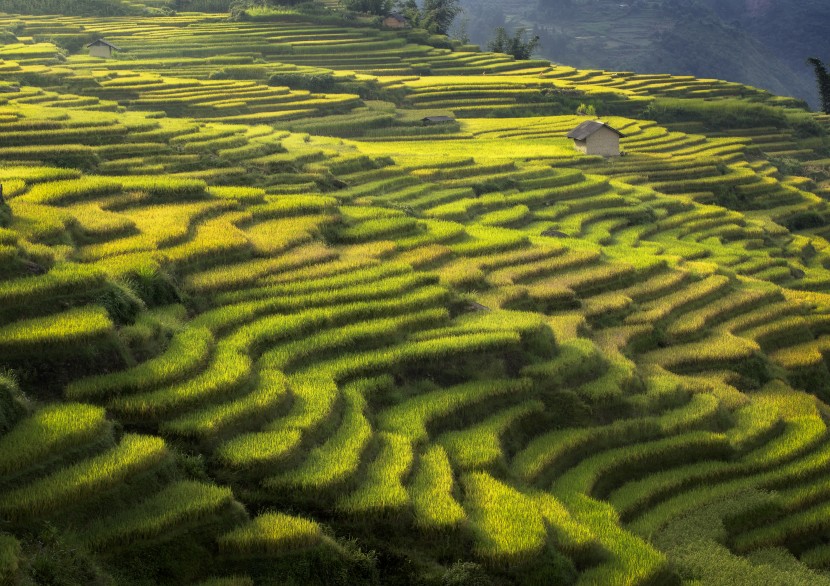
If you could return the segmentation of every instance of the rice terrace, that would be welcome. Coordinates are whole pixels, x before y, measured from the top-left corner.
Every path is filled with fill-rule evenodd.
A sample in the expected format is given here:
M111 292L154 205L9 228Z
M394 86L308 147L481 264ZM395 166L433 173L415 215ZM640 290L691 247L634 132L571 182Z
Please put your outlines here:
M0 0L0 585L614 585L830 585L830 114L812 112L804 102L737 83L690 76L580 69L493 52L444 35L439 20L416 27L346 8L336 0L303 3L140 0Z

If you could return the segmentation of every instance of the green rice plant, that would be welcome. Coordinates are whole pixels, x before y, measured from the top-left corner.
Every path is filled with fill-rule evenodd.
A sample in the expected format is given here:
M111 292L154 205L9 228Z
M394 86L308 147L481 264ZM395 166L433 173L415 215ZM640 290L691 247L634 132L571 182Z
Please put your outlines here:
M335 251L322 246L312 244L292 250L290 255L284 255L274 258L256 259L230 265L226 264L221 266L190 274L185 280L187 288L199 293L235 288L241 289L232 293L217 296L217 301L224 303L269 296L273 294L278 294L287 288L278 286L253 288L241 288L247 284L252 284L269 275L295 271L305 266L323 264L337 256Z
M324 369L310 369L289 377L293 401L291 410L283 417L270 423L268 428L276 430L295 428L302 431L307 431L322 424L331 414L335 407L338 396L338 390L336 382L332 375Z
M337 238L343 242L350 243L364 242L389 237L406 234L415 230L418 224L415 219L407 217L392 217L394 218L371 219L362 222L356 225L345 228L338 231Z
M532 482L543 476L546 471L561 471L576 462L584 455L626 444L655 439L665 434L676 434L693 428L701 422L712 415L712 401L703 395L697 395L683 406L660 415L629 419L621 419L604 426L555 430L536 437L523 449L515 455L511 467L512 473L527 482Z
M86 237L95 239L114 238L127 233L135 229L134 222L116 213L102 209L100 205L94 204L79 204L68 208L67 212L71 215L73 223Z
M251 376L252 360L250 356L239 349L233 339L224 339L218 343L212 360L206 369L194 377L171 386L145 392L112 398L109 403L109 407L125 415L144 417L155 417L175 412L192 405L228 394L237 389Z
M11 354L27 353L47 348L53 350L72 351L73 345L87 343L109 335L113 330L113 324L105 309L94 306L83 306L45 317L18 321L0 328L0 349Z
M565 506L551 494L544 492L535 492L528 495L534 502L545 521L557 547L569 555L579 555L593 547L595 543L595 538L592 532L587 527L576 521Z
M250 469L268 465L283 460L296 452L300 444L302 436L300 431L293 429L285 430L269 431L237 435L232 439L219 446L215 452L217 458L223 465L233 469Z
M67 403L47 406L22 421L0 438L0 474L9 475L32 467L55 456L103 439L107 436L111 429L111 424L107 419L103 408L83 404Z
M99 160L94 148L86 145L76 144L42 145L37 144L33 145L6 147L0 147L0 159L7 160L40 162L45 164L73 168L89 168L96 164Z
M337 259L331 262L311 264L299 267L291 271L283 271L260 280L264 284L277 284L282 285L305 282L311 280L345 273L376 265L378 253L389 252L394 249L394 245L381 243L369 243L361 245L357 245L354 249L350 248L342 249ZM355 253L351 254L352 249Z
M409 249L397 256L396 261L409 265L414 268L421 268L438 263L438 262L447 260L452 255L452 251L444 245L438 244L429 244Z
M281 284L277 284L267 287L249 289L243 293L242 291L222 295L217 298L223 303L253 298L285 295L289 294L298 296L323 291L332 291L370 282L382 283L386 278L405 275L412 272L410 267L400 264L387 262L382 264L370 264L364 268L354 267L346 272L329 276L324 276ZM299 251L293 251L291 258L295 257Z
M703 330L716 319L722 320L729 315L740 312L746 308L769 302L780 298L780 293L776 290L771 288L743 291L739 291L708 304L704 308L683 314L680 318L672 323L667 330L668 334L674 337L681 337L693 335Z
M318 490L333 486L352 476L357 472L363 452L372 436L372 427L365 414L366 404L365 395L383 388L388 388L392 383L391 377L386 376L354 381L345 386L342 391L344 402L342 419L338 428L326 442L310 451L300 466L284 474L264 480L264 485L270 487L288 486L309 490Z
M82 174L79 170L56 167L32 166L23 166L5 165L0 168L0 177L4 182L15 179L22 180L28 185L33 185L39 183L80 178Z
M455 499L452 494L454 485L453 472L448 458L442 447L435 445L428 448L418 459L418 466L416 470L409 490L416 521L420 527L428 529L445 529L457 527L465 518L464 510Z
M336 505L338 509L351 514L363 514L385 510L397 510L409 505L409 495L403 483L413 464L413 451L410 441L405 437L397 434L381 432L377 434L380 447L377 457L370 463L360 486L351 493L340 498Z
M796 541L809 539L826 531L830 525L830 504L821 503L816 506L792 513L779 520L769 522L763 526L732 537L731 544L737 552L742 553L761 548L783 545L790 541Z
M9 308L24 305L40 305L48 303L54 303L57 298L64 297L70 297L80 291L92 291L99 290L103 287L105 280L105 275L101 270L94 266L70 263L63 263L55 266L45 275L26 277L8 280L0 282L0 303ZM15 311L18 317L22 309L18 307Z
M7 491L0 499L0 509L7 518L19 519L36 517L53 512L60 508L92 498L101 492L118 487L130 477L159 465L169 456L164 441L159 438L129 434L124 436L118 446L100 455L61 469L26 485Z
M820 545L806 551L801 554L800 559L801 562L812 568L821 569L826 569L830 564L830 546L826 545Z
M731 445L741 452L748 447L754 446L781 425L782 421L778 409L767 401L751 400L749 404L737 410L734 414L735 425L726 432Z
M141 233L137 235L97 244L88 245L81 248L79 255L84 260L97 260L104 257L142 251L155 251L160 248L178 244L192 237L190 230L192 225L196 225L204 218L234 207L234 203L226 200L209 200L205 201L174 204L144 206L121 213L132 220Z
M216 264L231 257L247 253L250 248L250 243L243 231L236 227L234 220L244 216L222 217L209 220L199 225L196 230L192 240L163 250L158 253L169 262L179 265L196 265L207 262Z
M607 553L605 561L581 573L576 583L580 586L587 586L595 584L605 584L619 586L633 584L664 581L667 560L666 555L658 551L647 542L621 526L619 517L613 507L586 496L577 494L563 500L563 504L567 506L576 521L581 524L595 536L598 543Z
M577 251L568 251L561 255L532 262L522 265L497 269L488 275L488 281L497 286L503 286L522 283L545 277L570 268L577 267L592 263L599 259L600 253L593 250L581 250Z
M528 393L531 387L528 379L511 380L477 381L421 394L406 400L378 414L378 425L382 429L394 432L414 442L422 442L428 439L427 425L431 420L448 415L465 407L479 403L489 398L507 394L514 395Z
M752 458L744 458L745 473L765 469L769 471L751 476L698 487L668 499L655 506L631 522L632 529L641 535L656 531L677 517L704 505L751 488L772 489L790 485L805 478L810 478L825 471L830 463L830 449L825 443L812 451L804 452L813 448L822 437L812 433L806 438L799 437L800 433L805 430L801 421L797 421L790 429L785 431L781 438L771 442L769 449L765 446L751 453Z
M536 363L526 366L522 371L523 375L533 378L555 387L566 387L581 383L597 376L601 376L608 368L607 361L594 343L585 338L579 338L562 343L556 357L549 361Z
M453 252L462 256L487 256L512 250L526 246L529 241L527 236L512 230L490 226L477 226L473 225L465 228L466 232L473 239L449 245Z
M512 559L529 557L541 551L547 540L547 530L541 513L532 498L501 482L484 472L471 472L462 477L462 482L465 489L465 503L469 521L477 536L477 549L480 555L489 558L508 558Z
M178 201L182 199L203 197L207 194L205 181L181 177L165 176L160 177L130 176L118 177L125 191L138 191L146 193L153 199L161 201Z
M510 427L530 414L544 411L544 404L540 401L528 401L504 410L476 425L460 431L452 431L443 434L436 440L446 451L452 461L456 463L459 467L469 469L489 466L503 459L504 455L500 440L500 436Z
M659 364L665 368L679 370L699 369L732 363L750 358L760 351L758 344L752 341L726 333L719 333L703 341L655 350L645 355L643 359L648 362Z
M0 578L11 583L15 580L21 563L22 549L20 542L12 536L4 533L0 535Z
M771 441L745 455L741 462L747 465L762 465L767 466L785 462L813 448L823 439L827 429L822 420L814 415L804 415L797 417L787 417L782 433Z
M294 550L314 547L322 544L325 539L320 525L313 521L302 517L293 516L282 513L273 512L259 515L249 523L220 536L217 540L220 550L226 554L246 556L260 556L285 553Z
M116 545L122 548L138 541L162 538L175 527L188 523L193 523L208 518L222 508L234 502L233 494L230 489L196 481L180 481L170 485L154 495L115 515L95 522L85 528L79 536L80 540L93 547L104 547Z
M457 223L426 219L418 223L419 230L413 234L394 239L397 248L403 250L408 250L420 246L424 246L437 243L450 243L463 235L465 231L464 227Z
M721 275L713 275L648 304L639 312L628 317L625 323L652 323L666 318L690 305L702 302L711 296L721 292L729 285L729 279Z
M64 204L118 193L122 188L121 182L109 178L85 176L80 178L41 183L32 186L23 197L28 201L35 203L55 205L56 204Z
M824 362L824 356L830 349L830 338L823 336L821 338L799 344L791 345L771 353L770 358L776 363L789 370L797 371L804 368L815 367L820 367Z
M570 470L555 481L553 488L555 494L581 493L590 495L595 492L602 492L615 483L620 483L637 475L648 472L667 464L676 465L685 461L692 461L715 458L728 455L727 445L724 435L700 431L605 451L580 462L576 467Z
M478 222L483 225L490 226L508 226L522 221L528 218L530 211L528 207L524 205L519 205L508 209L488 213L483 215L478 218Z
M145 391L155 387L176 382L195 372L206 364L214 347L214 340L210 331L205 328L191 327L174 334L167 348L163 353L136 366L122 371L80 379L69 384L66 389L66 396L73 399L100 399L137 391Z
M207 193L212 196L218 198L235 200L247 204L259 204L264 203L266 193L264 189L251 187L236 187L211 186L207 188Z
M450 315L442 308L417 311L406 315L362 321L358 323L340 326L333 329L322 329L319 333L271 349L262 357L262 363L272 368L288 371L295 369L298 365L312 363L316 354L327 353L341 349L353 348L362 343L380 343L391 342L410 329L421 328L446 321Z
M333 315L348 315L353 314L366 317L393 314L408 308L429 307L442 303L449 296L445 288L430 286L413 289L411 280L402 282L407 285L406 289L399 289L398 284L385 294L376 294L379 299L367 302L363 299L373 299L373 294L369 291L357 296L352 291L338 292L320 292L292 298L284 297L228 305L203 314L195 319L192 325L208 327L211 331L218 332L253 321L261 316L280 312L289 313L309 308L330 306ZM314 313L315 319L322 319L326 311L321 309L319 313ZM397 293L399 299L384 299Z
M267 221L257 224L250 228L246 229L246 234L253 245L256 253L263 255L270 255L282 252L296 245L313 240L320 235L320 231L328 225L337 223L339 217L331 215L316 215L312 216L298 216Z
M160 427L163 431L185 436L205 438L214 438L227 429L235 425L270 413L287 398L288 393L286 376L280 372L266 370L260 372L259 379L256 388L244 396L222 403L211 405L165 423Z

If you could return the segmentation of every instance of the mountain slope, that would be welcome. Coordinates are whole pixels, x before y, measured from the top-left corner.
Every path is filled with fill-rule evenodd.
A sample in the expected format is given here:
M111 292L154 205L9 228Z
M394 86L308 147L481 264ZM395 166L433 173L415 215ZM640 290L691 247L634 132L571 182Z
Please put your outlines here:
M486 43L494 26L506 21L508 26L535 29L542 39L541 55L572 66L656 73L687 74L733 80L764 88L779 94L794 96L816 105L817 100L812 72L804 63L808 56L830 55L830 35L825 34L830 18L826 4L809 0L749 3L742 0L727 2L672 0L622 3L609 0L578 2L558 0L515 0L501 3L467 3L473 41Z

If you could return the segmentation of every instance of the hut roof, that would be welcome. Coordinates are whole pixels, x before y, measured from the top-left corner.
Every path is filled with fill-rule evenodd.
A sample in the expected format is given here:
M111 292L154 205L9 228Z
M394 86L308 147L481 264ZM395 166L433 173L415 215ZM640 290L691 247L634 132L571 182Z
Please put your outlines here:
M456 120L450 116L429 116L422 118L422 122L431 122L435 123L444 122L452 122Z
M615 133L622 138L625 136L622 133L605 123L598 121L586 121L578 126L567 135L567 138L578 140L584 140L598 131L603 128L605 128Z
M85 46L88 48L95 46L104 45L116 50L120 51L121 49L113 44L103 39L99 39L92 42Z

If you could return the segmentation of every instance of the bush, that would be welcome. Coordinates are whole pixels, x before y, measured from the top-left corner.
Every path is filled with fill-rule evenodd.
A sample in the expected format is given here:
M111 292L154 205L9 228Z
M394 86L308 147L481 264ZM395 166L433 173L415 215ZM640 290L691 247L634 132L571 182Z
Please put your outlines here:
M736 99L727 99L712 101L707 101L700 99L683 99L662 98L652 101L643 113L644 117L663 123L699 121L711 130L765 127L785 128L789 125L787 117L781 109L762 104Z
M268 81L269 85L274 86L287 86L293 89L302 89L317 93L321 93L330 91L334 88L336 81L332 73L278 73L271 76Z

